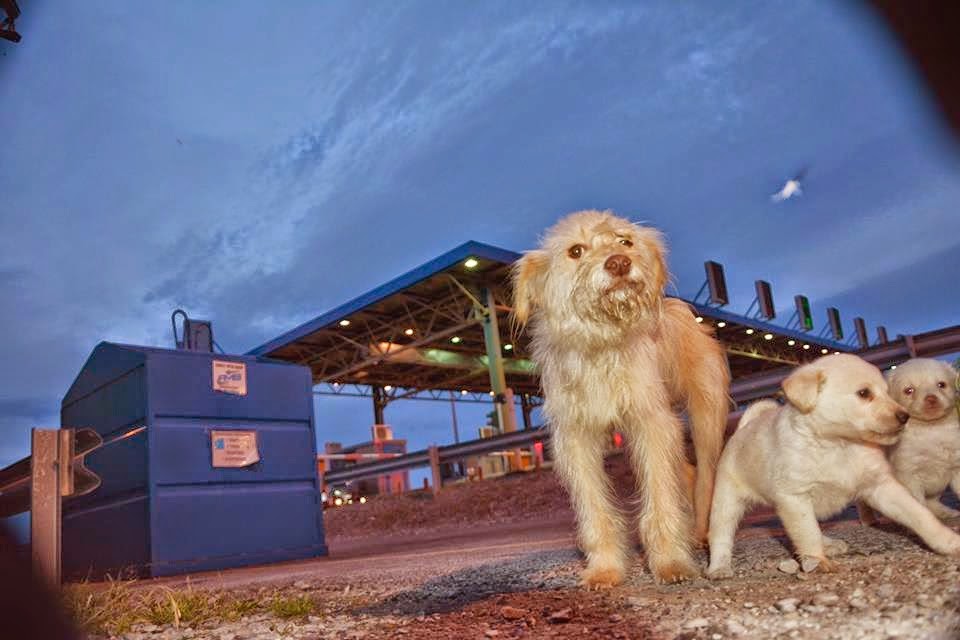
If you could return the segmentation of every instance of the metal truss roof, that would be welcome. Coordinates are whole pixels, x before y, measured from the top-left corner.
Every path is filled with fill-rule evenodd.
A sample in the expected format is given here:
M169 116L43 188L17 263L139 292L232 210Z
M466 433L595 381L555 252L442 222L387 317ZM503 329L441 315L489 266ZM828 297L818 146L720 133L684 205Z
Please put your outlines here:
M521 254L477 242L468 242L250 351L249 355L264 356L310 366L318 394L371 396L370 387L381 387L387 401L404 398L442 400L489 401L490 384L484 338L478 309L484 288L492 292L498 318L506 382L516 395L539 396L539 382L529 356L527 336L512 336L510 322L509 267ZM713 326L727 350L734 379L790 364L799 364L827 352L852 350L845 345L717 308L689 302L703 322Z

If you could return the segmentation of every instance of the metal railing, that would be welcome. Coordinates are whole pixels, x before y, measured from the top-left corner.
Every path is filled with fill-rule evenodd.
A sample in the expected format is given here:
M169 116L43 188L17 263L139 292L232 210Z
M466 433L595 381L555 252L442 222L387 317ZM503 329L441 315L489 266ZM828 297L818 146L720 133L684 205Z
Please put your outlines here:
M913 357L933 357L960 351L960 325L911 336L904 336L896 340L854 354L883 369ZM550 438L549 429L540 428L532 430L507 433L492 437L443 447L436 447L438 464L463 460L465 458L513 448L530 446L539 441L545 443ZM431 448L387 460L358 464L345 469L329 472L324 475L324 481L330 485L426 466L436 466L430 459ZM795 367L786 366L737 380L731 384L730 395L738 405L762 398L775 396L780 390L780 384ZM733 428L742 412L733 412L728 418L728 430Z

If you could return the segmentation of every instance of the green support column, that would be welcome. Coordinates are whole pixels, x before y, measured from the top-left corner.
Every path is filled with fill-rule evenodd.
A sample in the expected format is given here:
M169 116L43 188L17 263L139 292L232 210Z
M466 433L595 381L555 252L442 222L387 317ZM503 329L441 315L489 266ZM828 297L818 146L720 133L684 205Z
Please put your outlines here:
M517 430L516 418L513 403L513 392L506 385L496 308L493 293L490 289L483 289L481 293L485 307L482 325L484 334L491 388L495 398L495 408L502 432L513 432Z

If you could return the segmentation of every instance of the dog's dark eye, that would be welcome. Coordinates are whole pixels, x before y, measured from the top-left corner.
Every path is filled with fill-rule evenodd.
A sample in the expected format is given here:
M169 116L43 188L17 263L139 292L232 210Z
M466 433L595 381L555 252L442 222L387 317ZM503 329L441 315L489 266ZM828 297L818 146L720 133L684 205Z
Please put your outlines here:
M579 259L583 254L586 249L584 245L580 244L576 244L568 249L568 254L571 258L575 259Z
M937 384L938 388L941 389L945 389L947 385L946 384L944 381L939 381Z
M873 398L872 392L867 388L863 388L858 391L857 394L861 399L869 400Z
M634 243L630 240L627 238L620 237L622 238L618 238L618 242L622 245L628 247L632 247Z
M904 395L911 396L914 392L914 388L910 387L908 387L903 390Z

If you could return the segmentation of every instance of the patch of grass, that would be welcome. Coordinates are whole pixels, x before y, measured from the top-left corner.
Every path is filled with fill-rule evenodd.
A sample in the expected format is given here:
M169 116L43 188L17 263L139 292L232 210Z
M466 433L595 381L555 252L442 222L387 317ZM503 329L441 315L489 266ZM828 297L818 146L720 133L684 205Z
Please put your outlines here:
M277 617L284 619L299 617L303 618L314 612L315 608L315 604L311 598L305 595L295 596L284 596L278 595L270 603L270 612Z
M315 610L315 604L306 596L284 596L278 593L271 599L189 588L177 590L166 587L147 589L134 587L132 582L115 581L105 587L83 584L67 586L63 591L63 601L69 615L84 632L111 635L119 635L129 632L138 624L171 625L175 627L192 626L214 619L235 621L260 612L270 612L279 618L305 617Z
M225 620L235 621L247 616L251 615L261 610L261 606L260 601L254 598L247 598L241 597L239 598L231 598L224 604L222 616Z

